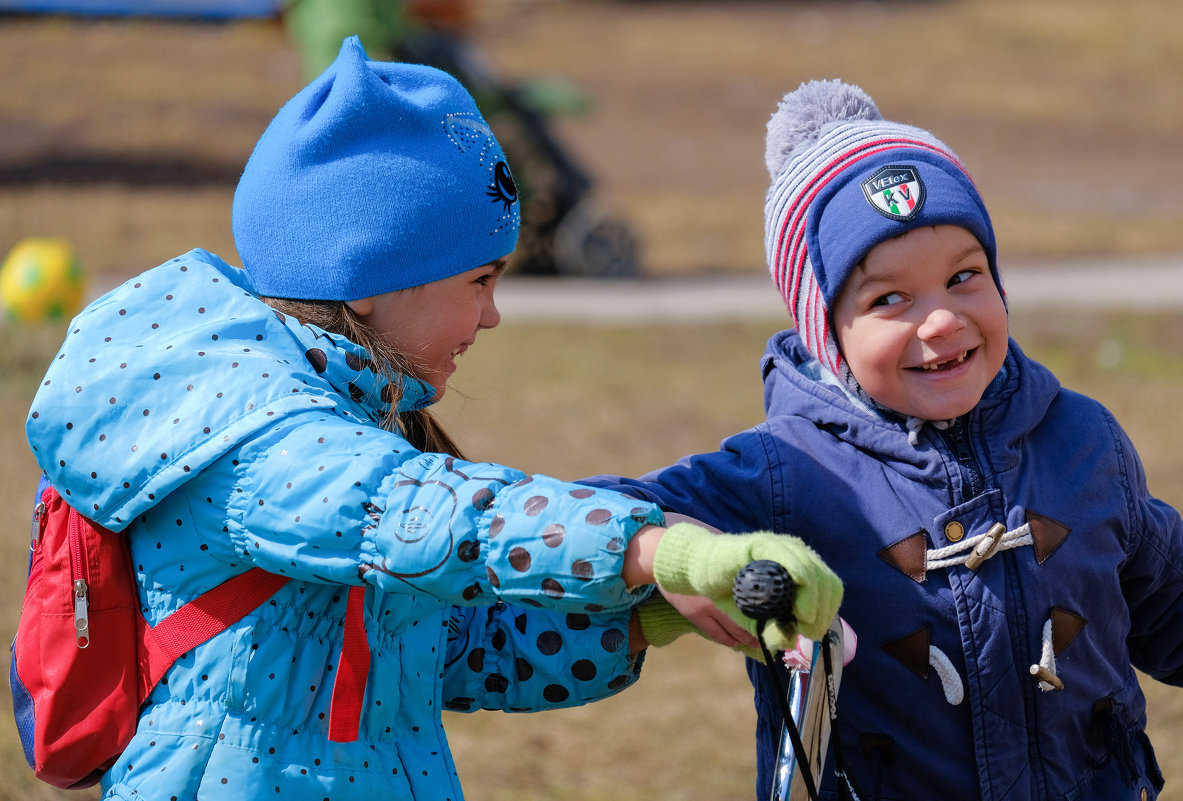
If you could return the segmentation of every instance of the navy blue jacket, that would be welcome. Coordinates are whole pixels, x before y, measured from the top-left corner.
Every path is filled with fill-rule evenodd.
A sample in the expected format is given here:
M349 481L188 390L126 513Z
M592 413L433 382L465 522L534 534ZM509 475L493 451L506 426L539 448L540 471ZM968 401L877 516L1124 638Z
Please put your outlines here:
M792 330L773 336L763 360L766 422L726 439L717 452L692 456L635 480L599 476L590 483L624 490L730 532L764 529L797 534L815 549L845 581L842 615L859 635L858 654L843 674L838 706L841 747L865 799L980 799L986 801L1155 799L1162 780L1145 733L1145 702L1133 666L1167 683L1183 684L1183 531L1177 511L1151 496L1135 449L1110 413L1097 402L1062 388L1054 376L1011 344L1005 366L976 408L945 432L926 425L913 446L903 420L861 409L837 389L817 380L817 365ZM749 659L758 713L758 799L768 798L781 719L766 668ZM999 523L1008 534L976 570L964 565L966 551ZM838 789L829 770L822 795L833 799ZM1030 670L1043 665L1043 680Z

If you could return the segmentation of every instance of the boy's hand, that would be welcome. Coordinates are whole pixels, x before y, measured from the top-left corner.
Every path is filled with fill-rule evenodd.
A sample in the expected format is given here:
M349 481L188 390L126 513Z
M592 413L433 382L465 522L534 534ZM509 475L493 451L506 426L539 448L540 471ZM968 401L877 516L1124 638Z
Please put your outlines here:
M746 628L752 624L733 607L732 592L736 575L752 561L766 559L779 563L787 570L797 589L793 609L797 630L809 639L820 639L838 610L842 595L841 581L808 546L795 537L764 532L734 535L718 535L696 525L679 523L665 530L654 556L654 572L658 585L664 592L702 595L713 600ZM770 621L765 630L765 640L774 651L795 645L797 631L785 629L788 621Z

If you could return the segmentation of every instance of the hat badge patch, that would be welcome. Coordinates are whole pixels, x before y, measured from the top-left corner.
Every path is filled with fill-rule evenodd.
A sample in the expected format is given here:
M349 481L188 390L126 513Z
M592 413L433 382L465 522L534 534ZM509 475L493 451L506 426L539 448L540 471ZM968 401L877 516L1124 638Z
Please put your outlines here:
M875 210L887 217L899 221L911 220L918 214L924 203L926 194L924 185L916 169L912 166L898 165L891 165L881 168L860 184L866 199Z

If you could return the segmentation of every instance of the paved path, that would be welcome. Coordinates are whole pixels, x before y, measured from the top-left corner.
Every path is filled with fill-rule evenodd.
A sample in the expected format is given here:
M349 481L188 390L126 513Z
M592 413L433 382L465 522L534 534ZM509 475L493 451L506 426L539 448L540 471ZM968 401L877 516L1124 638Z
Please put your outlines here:
M632 322L683 320L711 320L787 316L787 312L767 274L744 273L732 275L688 278L675 276L622 280L539 278L511 275L498 286L498 305L505 320ZM1043 308L1183 310L1183 255L1123 261L1120 266L1104 261L1017 263L1004 268L1004 280L1012 310L1018 311Z

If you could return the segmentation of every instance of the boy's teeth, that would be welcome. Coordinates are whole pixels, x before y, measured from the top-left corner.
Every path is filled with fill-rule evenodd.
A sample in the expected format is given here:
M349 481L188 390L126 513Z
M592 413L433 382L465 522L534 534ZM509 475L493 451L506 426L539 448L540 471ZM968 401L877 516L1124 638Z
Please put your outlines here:
M949 365L955 364L959 364L965 361L968 356L968 351L966 351L961 353L958 357L936 364L932 364L922 365L922 369L929 371L938 371Z

